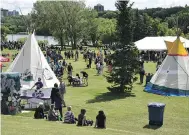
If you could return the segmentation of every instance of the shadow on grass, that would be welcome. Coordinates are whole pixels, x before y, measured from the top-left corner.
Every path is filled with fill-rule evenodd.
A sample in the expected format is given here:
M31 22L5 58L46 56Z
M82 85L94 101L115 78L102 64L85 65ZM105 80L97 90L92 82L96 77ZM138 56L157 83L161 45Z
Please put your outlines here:
M136 97L133 93L129 92L128 93L124 93L116 94L118 93L106 92L108 93L103 93L99 95L98 95L93 99L88 100L87 103L91 104L89 103L91 103L106 102L114 100L123 99L127 97Z
M77 87L88 87L88 85L74 85L70 84L72 85L68 84L65 86L74 88Z
M145 125L143 128L156 130L160 128L162 126L150 125Z

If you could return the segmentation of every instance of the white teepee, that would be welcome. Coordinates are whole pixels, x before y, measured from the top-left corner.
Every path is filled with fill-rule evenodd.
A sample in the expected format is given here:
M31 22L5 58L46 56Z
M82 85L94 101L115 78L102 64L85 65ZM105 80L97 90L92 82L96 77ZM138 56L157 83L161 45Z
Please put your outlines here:
M149 84L146 86L145 91L162 95L177 96L189 96L189 57L187 52L179 38L174 41L175 42L170 42L166 41L166 43L168 50L168 54L166 58L164 60L162 64L158 70L154 75L151 80Z
M56 77L54 73L51 69L39 46L35 37L34 33L28 36L27 40L17 56L10 66L8 70L8 72L17 72L21 73L21 96L28 98L33 98L35 94L34 95L35 87L32 91L31 89L38 80L40 77L43 84L42 95L38 98L50 98L51 89L54 85L55 83L59 84L59 80Z

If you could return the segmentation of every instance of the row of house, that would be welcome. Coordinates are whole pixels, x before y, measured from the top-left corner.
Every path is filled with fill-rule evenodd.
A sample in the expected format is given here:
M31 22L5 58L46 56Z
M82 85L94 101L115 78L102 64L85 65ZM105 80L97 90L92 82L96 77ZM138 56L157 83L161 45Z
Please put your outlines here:
M103 12L104 10L104 6L100 4L95 5L97 6L93 6L95 7L93 8L99 12Z
M15 10L11 11L10 11L6 9L1 8L1 17L12 16L18 16L19 14L19 12Z

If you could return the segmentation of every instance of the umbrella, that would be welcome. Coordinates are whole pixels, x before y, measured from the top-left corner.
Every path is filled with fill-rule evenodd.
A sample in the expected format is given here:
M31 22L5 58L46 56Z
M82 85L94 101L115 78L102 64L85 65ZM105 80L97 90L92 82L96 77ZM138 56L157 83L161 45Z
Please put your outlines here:
M8 58L6 58L2 56L0 56L0 62L9 62L11 60Z

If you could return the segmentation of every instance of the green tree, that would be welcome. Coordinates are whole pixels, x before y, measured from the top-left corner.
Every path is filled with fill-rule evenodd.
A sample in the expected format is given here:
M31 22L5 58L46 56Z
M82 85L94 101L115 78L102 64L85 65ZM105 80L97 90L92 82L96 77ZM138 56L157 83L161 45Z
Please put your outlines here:
M117 44L115 52L110 56L110 58L113 62L113 67L112 71L107 77L107 81L111 83L113 83L113 88L109 88L110 91L115 92L121 93L126 92L132 90L133 86L133 84L137 79L135 75L137 74L139 68L138 55L138 50L134 44L132 43L133 33L132 16L131 12L132 6L134 4L129 4L129 0L125 1L118 1L116 4L117 9L121 12L118 15L117 23L118 35L118 44Z
M7 34L16 34L20 32L26 32L27 28L27 25L24 19L26 17L24 16L13 16L11 17L7 16L9 17L4 17L2 21L2 24L7 27L9 28L9 33Z
M1 26L1 39L2 41L6 41L7 40L6 37L9 32L9 28L5 26Z
M87 8L84 10L85 14L85 21L83 31L83 38L84 42L91 41L92 41L93 46L96 46L97 42L97 35L98 25L96 20L98 15L97 11L89 8ZM86 42L85 44L87 44Z
M20 38L19 37L18 42L22 42L20 43L23 44L26 42L27 38L26 37L24 38Z
M38 40L38 44L43 44L47 45L48 44L48 40Z
M166 35L167 36L176 36L177 34L177 32L175 28L170 28L172 29L168 29Z
M34 20L36 20L49 29L53 36L58 39L62 47L65 43L66 38L68 43L71 40L72 48L76 48L77 43L83 38L83 34L85 34L84 30L85 28L84 27L86 22L85 17L85 4L81 1L52 1L39 1L35 3L34 8L33 15ZM35 24L40 24L38 23L37 23Z
M147 15L149 14L143 14L143 24L144 22L143 34L146 36L144 37L149 36L153 36L157 35L155 34L157 30L156 26L154 27L152 27L152 26L153 20L154 19L149 16ZM155 24L156 23L153 24L154 26Z
M106 13L101 17L103 18L112 19L116 19L117 15L117 12L115 11L106 11Z
M103 44L108 44L112 45L113 42L115 42L116 36L115 38L116 34L116 27L117 23L116 25L117 21L114 19L102 19L101 23L98 24L100 24L99 26L100 40L101 40Z
M188 27L189 25L189 7L188 10L179 12L177 15L178 17L178 26L182 31L184 34L188 33L189 31Z
M134 17L134 30L133 41L137 41L145 37L146 35L145 31L143 30L145 30L144 27L145 29L144 19L142 15L140 15L139 10L138 12L138 8L135 12Z
M86 21L85 20L85 6L84 2L80 1L79 2L75 1L66 1L62 2L62 8L65 14L66 19L65 21L67 29L68 36L70 37L71 45L72 43L72 48L76 48L78 42L82 40L81 39L83 36L84 31L83 30Z

